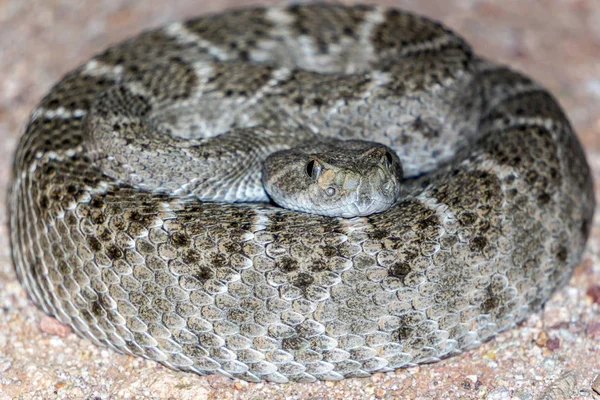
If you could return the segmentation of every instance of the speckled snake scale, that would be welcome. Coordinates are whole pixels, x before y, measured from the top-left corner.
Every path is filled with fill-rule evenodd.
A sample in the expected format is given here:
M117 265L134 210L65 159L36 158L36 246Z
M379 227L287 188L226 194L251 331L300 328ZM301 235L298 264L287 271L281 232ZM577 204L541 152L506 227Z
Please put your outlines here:
M145 32L111 47L62 78L34 109L16 153L9 200L12 253L19 279L37 305L94 343L157 361L175 369L203 374L218 373L247 380L304 381L350 378L438 360L476 346L539 310L555 289L565 284L580 260L590 228L594 204L590 172L581 147L564 112L550 94L530 78L477 56L464 40L436 22L398 10L366 6L308 5L291 7L241 10L194 19ZM267 202L259 185L244 173L268 153L313 137L369 140L387 145L396 152L404 168L403 195L389 210L363 217L337 218L290 211ZM254 202L229 202L241 194Z

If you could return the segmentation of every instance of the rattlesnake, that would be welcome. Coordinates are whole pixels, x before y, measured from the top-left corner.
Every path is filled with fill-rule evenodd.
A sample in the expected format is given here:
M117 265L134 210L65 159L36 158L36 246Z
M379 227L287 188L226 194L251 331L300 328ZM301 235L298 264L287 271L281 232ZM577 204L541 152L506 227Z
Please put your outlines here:
M34 303L94 343L154 360L176 369L204 374L217 372L246 380L303 381L356 377L437 360L476 346L540 309L554 290L567 282L585 247L594 207L591 175L580 145L563 111L550 94L530 78L477 56L463 39L434 21L394 9L367 6L305 5L286 8L247 9L206 16L142 33L99 54L58 82L34 110L17 150L9 199L12 252L18 276ZM388 210L348 219L288 210L269 202L261 183L263 159L275 151L332 139L370 140L392 148L379 154L391 165L400 160L403 176L398 199ZM320 172L340 173L309 151L299 159L306 173L296 180L286 180L288 163L280 160L273 174L283 190L293 191L312 174L317 159ZM348 154L342 144L334 149Z

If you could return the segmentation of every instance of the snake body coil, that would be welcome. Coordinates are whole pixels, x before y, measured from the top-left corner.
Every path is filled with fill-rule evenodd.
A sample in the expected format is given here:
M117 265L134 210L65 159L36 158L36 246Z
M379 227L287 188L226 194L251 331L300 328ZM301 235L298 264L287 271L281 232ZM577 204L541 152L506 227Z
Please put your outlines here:
M594 207L591 175L580 145L563 111L550 94L529 78L476 56L462 38L433 21L394 9L316 5L234 11L173 24L147 32L112 47L65 76L37 105L18 147L9 199L12 253L18 276L27 292L41 308L98 345L155 360L173 368L202 374L218 372L245 380L304 381L358 377L444 358L475 346L538 311L554 290L567 282L585 247ZM317 138L357 139L381 143L393 149L401 160L405 178L400 199L387 211L349 220L291 211L269 204L261 183L260 164L270 154ZM299 184L280 173L278 185L293 193Z

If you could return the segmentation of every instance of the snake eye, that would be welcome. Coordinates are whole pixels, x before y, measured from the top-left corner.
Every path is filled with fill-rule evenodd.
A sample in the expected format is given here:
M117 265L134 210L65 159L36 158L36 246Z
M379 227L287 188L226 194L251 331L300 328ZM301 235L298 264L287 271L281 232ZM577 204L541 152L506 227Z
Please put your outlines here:
M392 154L388 151L386 151L383 161L384 165L389 168L390 167L393 165L393 161L394 161Z
M306 165L306 172L308 176L315 180L317 180L320 175L322 171L322 166L315 160L310 160Z
M336 191L335 188L331 187L328 187L325 191L325 193L329 196L331 196L335 195Z

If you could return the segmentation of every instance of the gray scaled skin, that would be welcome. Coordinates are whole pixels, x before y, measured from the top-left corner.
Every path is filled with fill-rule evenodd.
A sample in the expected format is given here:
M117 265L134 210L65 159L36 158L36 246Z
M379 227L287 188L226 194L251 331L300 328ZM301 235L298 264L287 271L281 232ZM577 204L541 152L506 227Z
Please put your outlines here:
M12 257L21 283L36 305L97 345L154 360L175 369L200 374L219 373L242 380L283 382L345 379L436 361L469 350L538 311L554 291L567 283L584 250L595 205L591 175L585 156L568 119L553 96L529 77L479 57L462 38L435 21L398 10L371 6L301 5L293 7L237 10L166 25L114 45L63 77L35 107L16 152L8 202ZM332 200L357 213L378 212L353 218L331 217L286 209L267 202L272 176L277 184L270 192L283 191L282 198L327 207ZM349 141L352 165L338 157L340 147L300 150L309 145L338 140ZM284 149L299 155L296 161L276 161ZM263 179L262 171L270 154L276 168ZM386 177L400 177L400 161L404 177L400 189ZM310 195L294 196L303 185ZM358 201L346 204L340 193ZM295 172L279 174L290 166Z

